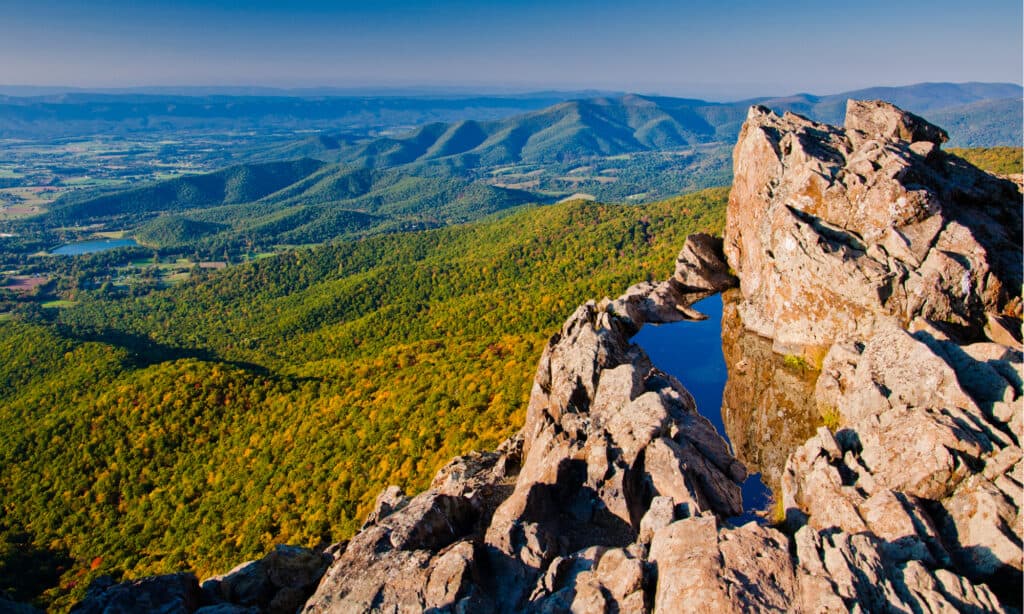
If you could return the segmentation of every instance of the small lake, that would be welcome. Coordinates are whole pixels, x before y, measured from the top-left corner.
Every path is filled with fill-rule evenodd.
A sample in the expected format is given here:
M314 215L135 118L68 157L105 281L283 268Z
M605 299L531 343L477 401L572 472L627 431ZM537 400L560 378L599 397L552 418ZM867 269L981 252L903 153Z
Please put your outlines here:
M692 307L709 317L704 321L687 321L658 325L647 324L630 340L645 350L655 366L677 378L694 396L699 413L708 419L732 447L722 417L723 394L729 376L722 348L722 326L723 304L721 293L696 302ZM744 514L736 519L741 523L758 518L753 512L766 510L772 494L762 481L760 474L752 473L742 486Z
M58 247L51 252L51 255L58 255L71 256L88 254L101 252L123 247L138 246L137 242L133 239L103 239L99 240L95 240L71 243Z

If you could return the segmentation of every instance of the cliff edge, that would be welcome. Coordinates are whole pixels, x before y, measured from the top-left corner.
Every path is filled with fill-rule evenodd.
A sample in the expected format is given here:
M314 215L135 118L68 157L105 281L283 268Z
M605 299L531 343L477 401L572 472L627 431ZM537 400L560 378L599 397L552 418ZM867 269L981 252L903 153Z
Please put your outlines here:
M1012 611L1020 606L1022 559L1021 347L1021 195L1018 187L940 151L944 131L885 103L851 101L844 129L752 107L734 154L735 176L724 241L701 234L688 239L669 281L635 285L619 298L580 306L548 344L539 363L523 430L495 451L457 458L439 472L428 491L409 498L394 486L383 493L361 532L322 554L284 548L203 584L175 575L96 588L76 611L107 612L133 591L155 601L163 577L173 598L162 611L457 612ZM736 285L741 298L735 308L745 327L768 338L777 351L802 355L822 370L807 395L810 411L836 417L788 456L779 487L785 521L734 523L743 506L739 487L748 473L678 380L659 370L630 338L645 324L703 317L689 307L696 300Z

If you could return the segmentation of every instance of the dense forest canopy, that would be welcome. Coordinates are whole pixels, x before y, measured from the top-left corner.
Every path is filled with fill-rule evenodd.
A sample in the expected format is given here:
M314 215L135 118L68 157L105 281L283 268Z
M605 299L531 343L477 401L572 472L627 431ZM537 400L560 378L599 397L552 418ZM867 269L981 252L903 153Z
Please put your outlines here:
M726 189L714 189L645 206L573 203L516 209L470 224L429 231L389 235L287 253L139 298L109 299L90 295L53 317L25 317L0 323L0 420L9 426L0 436L0 487L8 494L0 527L7 552L33 552L33 573L27 573L22 557L0 557L0 586L20 597L66 607L98 573L124 572L132 576L190 568L202 575L216 574L281 542L312 544L344 538L358 527L380 489L394 482L413 491L424 487L438 467L457 454L492 447L520 427L535 365L546 339L581 301L616 294L637 280L666 277L687 233L722 229Z

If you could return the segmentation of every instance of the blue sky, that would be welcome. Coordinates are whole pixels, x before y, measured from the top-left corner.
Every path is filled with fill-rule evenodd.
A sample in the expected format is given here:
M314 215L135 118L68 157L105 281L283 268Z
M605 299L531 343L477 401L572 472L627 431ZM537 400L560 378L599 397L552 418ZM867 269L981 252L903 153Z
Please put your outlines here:
M100 87L159 85L264 85L277 87L456 85L486 88L595 88L720 98L805 91L827 93L874 85L898 85L926 81L1008 81L1022 81L1022 5L1021 0L933 1L867 0L843 3L799 1L554 1L520 0L503 2L442 0L426 3L406 0L251 2L180 0L0 0L0 83Z

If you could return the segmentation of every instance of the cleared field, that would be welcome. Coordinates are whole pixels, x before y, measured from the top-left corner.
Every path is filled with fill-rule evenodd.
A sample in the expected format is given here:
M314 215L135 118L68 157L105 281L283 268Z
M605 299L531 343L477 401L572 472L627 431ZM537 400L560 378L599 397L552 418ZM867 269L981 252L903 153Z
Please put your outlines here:
M9 196L2 199L15 203L19 207L38 207L46 205L50 203L69 190L65 188L54 187L48 186L34 186L30 187L20 187L0 189L0 194Z
M11 219L35 215L44 211L44 209L40 207L12 206L0 208L0 219Z
M587 193L578 192L566 197L558 202L565 202L577 200L583 200L592 201L596 200L595 196Z
M498 181L492 182L491 185L500 188L522 190L530 190L538 188L540 185L540 179L532 179L534 180L520 181L516 182Z
M96 187L111 188L125 185L129 182L119 179L112 179L96 178L87 176L66 178L61 181L62 185L81 188L88 187Z
M48 277L36 276L16 276L8 281L7 285L3 288L18 292L28 292L38 287L43 285L49 281Z

